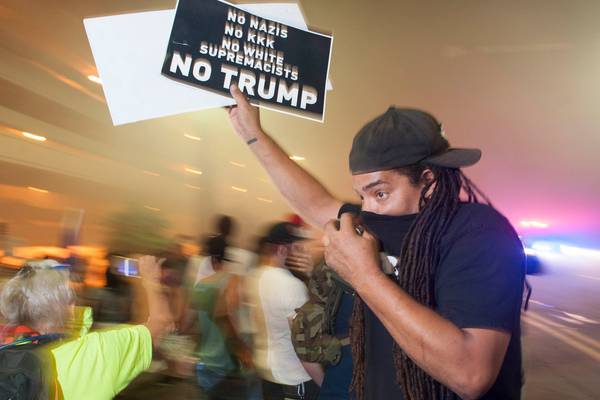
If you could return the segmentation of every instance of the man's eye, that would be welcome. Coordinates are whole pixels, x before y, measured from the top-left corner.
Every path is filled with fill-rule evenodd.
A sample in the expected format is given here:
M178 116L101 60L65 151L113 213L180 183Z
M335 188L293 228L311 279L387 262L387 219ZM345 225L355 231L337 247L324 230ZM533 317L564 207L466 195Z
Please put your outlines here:
M385 192L377 192L376 195L377 198L381 200L387 198L387 193Z

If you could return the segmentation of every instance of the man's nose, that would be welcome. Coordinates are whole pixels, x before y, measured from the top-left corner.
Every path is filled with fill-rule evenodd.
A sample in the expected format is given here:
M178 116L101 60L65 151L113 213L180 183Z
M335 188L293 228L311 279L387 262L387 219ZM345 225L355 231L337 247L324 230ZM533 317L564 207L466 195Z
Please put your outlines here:
M363 200L362 204L361 211L374 213L378 213L378 209L377 205L374 201L364 200Z

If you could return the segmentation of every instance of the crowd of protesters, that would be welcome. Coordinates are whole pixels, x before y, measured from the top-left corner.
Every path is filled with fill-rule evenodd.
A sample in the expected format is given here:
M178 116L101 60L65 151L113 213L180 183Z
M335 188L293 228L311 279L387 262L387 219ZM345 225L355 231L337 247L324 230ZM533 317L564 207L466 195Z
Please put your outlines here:
M135 388L143 384L145 371L152 371L162 383L171 384L184 381L197 387L190 398L209 399L316 399L324 377L323 364L302 360L294 347L292 324L301 307L310 302L308 286L313 269L323 258L320 240L310 239L299 217L272 224L259 234L254 248L250 250L236 248L232 243L235 225L231 217L219 216L214 232L199 239L199 254L187 257L179 247L158 255L106 254L110 265L105 272L105 286L101 288L77 287L72 284L69 264L51 259L28 261L3 285L0 295L0 358L4 363L0 371L0 398L10 398L11 391L32 396L22 398L87 399L134 398ZM181 393L171 393L172 398L184 398Z

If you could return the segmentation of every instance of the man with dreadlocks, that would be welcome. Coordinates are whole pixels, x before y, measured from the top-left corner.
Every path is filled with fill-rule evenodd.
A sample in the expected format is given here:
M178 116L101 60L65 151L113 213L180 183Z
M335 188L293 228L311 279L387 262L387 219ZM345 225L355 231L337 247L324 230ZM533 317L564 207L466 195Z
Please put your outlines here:
M228 110L232 126L247 143L291 205L310 222L325 229L326 261L356 292L351 323L351 342L354 367L351 389L358 400L401 399L411 400L450 399L520 399L521 377L520 314L524 280L524 253L517 235L508 221L488 204L479 204L479 191L459 168L475 164L481 156L480 150L450 148L441 126L432 116L420 110L392 108L364 126L354 138L349 159L354 189L363 201L358 220L348 211L351 207L338 201L314 178L294 162L262 129L257 108L251 106L236 86L230 90L238 105ZM366 228L362 235L357 223Z

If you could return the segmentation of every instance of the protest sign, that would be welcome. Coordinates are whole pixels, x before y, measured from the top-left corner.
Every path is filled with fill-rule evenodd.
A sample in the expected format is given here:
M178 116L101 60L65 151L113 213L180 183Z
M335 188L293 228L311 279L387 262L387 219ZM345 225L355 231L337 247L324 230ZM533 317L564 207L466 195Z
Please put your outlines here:
M115 126L166 116L231 105L236 102L229 97L197 88L165 77L161 72L168 41L175 14L176 9L87 18L83 20L112 120ZM301 29L308 29L298 4L292 3L269 3L247 4L239 5L246 11L268 18L276 18L282 22ZM332 90L332 85L328 79L327 89Z
M179 0L162 70L163 74L177 80L228 96L231 83L237 83L240 89L253 103L263 107L323 122L326 100L326 83L329 69L332 41L332 36L300 29L269 19L258 16L222 0Z

